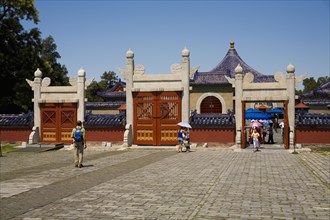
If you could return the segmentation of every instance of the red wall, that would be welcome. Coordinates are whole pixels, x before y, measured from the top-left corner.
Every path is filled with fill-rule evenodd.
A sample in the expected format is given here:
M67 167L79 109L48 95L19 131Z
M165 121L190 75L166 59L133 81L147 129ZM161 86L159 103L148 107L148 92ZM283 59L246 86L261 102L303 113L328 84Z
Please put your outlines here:
M204 143L209 143L213 142L218 143L235 143L235 129L192 129L190 134L191 142ZM296 144L330 144L330 129L324 128L296 128ZM103 142L103 141L110 142L122 142L125 130L123 129L86 129L87 143L88 141ZM10 129L0 128L0 140L4 142L11 142L22 141L27 142L30 134L32 132L32 128L20 129Z
M30 133L32 132L32 128L20 129L16 129L0 128L0 140L4 142L14 142L19 141L24 142L28 142Z
M92 141L96 141L101 142L105 141L106 142L114 142L114 141L118 142L123 141L124 134L125 130L123 129L92 129L88 128L90 129L86 129L86 138L87 142Z
M296 138L296 143L299 144L330 144L330 129L324 128L296 128L296 134L295 132Z
M235 143L235 129L233 128L231 129L192 129L190 132L190 138L191 142L208 143L212 142L221 143Z

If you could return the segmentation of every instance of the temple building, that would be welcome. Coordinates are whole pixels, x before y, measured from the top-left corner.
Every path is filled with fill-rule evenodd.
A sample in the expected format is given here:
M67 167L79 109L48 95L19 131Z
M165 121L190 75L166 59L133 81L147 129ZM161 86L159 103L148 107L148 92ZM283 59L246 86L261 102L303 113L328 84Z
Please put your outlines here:
M239 64L243 70L243 76L247 73L252 73L254 77L253 82L260 83L275 82L274 75L264 75L251 67L244 62L237 52L234 46L234 42L230 42L230 47L227 53L220 63L209 72L200 72L197 70L190 81L192 88L190 95L190 109L196 109L197 113L225 113L228 111L234 111L234 90L228 79L231 78L235 78L235 69ZM265 105L269 105L269 109L272 107L272 103L262 103ZM256 107L253 105L247 107ZM261 102L256 104L261 105Z
M200 72L198 67L191 69L191 77L189 83L192 88L190 91L190 112L196 111L196 113L214 113L223 114L229 111L234 111L234 103L233 99L234 95L234 90L229 82L227 78L235 78L235 70L238 64L243 68L243 76L247 73L252 73L254 76L254 82L275 82L274 75L265 75L254 69L244 62L237 52L234 46L234 42L230 42L230 47L224 58L209 72ZM105 98L107 102L101 103L86 103L87 110L93 109L92 113L116 113L122 104L126 103L124 90L126 86L126 83L119 81L118 83L108 90L103 92L99 92L98 96ZM273 106L273 103L266 102L268 103L255 103L248 107L258 108L260 104L261 107L266 105L269 110L273 107L278 107L277 105Z
M120 112L125 105L126 101L126 94L124 90L126 85L126 83L119 80L115 85L108 90L100 92L97 93L98 96L103 98L106 102L87 102L86 105L86 110L91 113L96 114L116 114Z
M92 80L86 80L86 75L83 69L79 69L77 78L70 78L70 86L60 87L52 86L49 77L42 78L42 72L38 69L34 74L34 81L27 80L34 94L34 112L22 115L0 115L0 127L4 140L28 141L29 143L58 142L68 143L72 142L71 130L75 125L77 120L84 121L84 126L88 129L87 140L97 142L123 142L123 147L128 147L134 145L177 145L178 122L188 122L193 128L190 134L191 141L197 143L220 143L245 148L250 117L246 114L247 110L257 110L263 113L276 114L280 113L285 124L282 144L287 149L294 146L298 143L328 143L330 114L329 109L330 101L329 82L310 92L300 97L305 110L301 110L303 105L298 105L294 87L303 79L295 76L295 68L291 63L287 66L286 73L277 72L273 75L262 74L245 63L236 50L234 42L230 42L229 50L222 60L211 70L207 72L199 71L199 67L190 67L190 51L185 47L181 53L181 63L176 63L171 65L169 74L145 74L145 67L140 64L135 64L134 53L130 48L126 53L126 59L125 68L119 70L124 80L118 82L108 90L97 94L107 101L96 103L92 103L85 99L85 93ZM312 130L314 135L305 135ZM317 113L307 113L307 105L310 112Z
M300 98L300 101L309 107L309 112L312 113L330 113L330 81L328 81L317 88L312 90L312 91L302 94Z

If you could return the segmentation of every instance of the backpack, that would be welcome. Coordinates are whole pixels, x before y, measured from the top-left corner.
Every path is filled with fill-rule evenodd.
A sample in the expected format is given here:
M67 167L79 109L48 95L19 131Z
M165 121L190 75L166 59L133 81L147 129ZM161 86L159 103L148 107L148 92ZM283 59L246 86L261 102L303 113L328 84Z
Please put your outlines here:
M76 128L74 132L74 137L73 137L76 142L81 142L83 138L82 137L83 133L82 132L82 128Z

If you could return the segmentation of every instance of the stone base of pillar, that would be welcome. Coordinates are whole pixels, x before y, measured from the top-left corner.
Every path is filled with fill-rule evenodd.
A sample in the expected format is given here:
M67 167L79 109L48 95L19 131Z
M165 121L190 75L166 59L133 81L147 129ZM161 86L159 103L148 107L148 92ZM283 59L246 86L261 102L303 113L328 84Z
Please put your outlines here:
M123 147L131 147L133 143L132 125L131 124L127 124L125 127L124 137L123 141L124 143L123 142Z
M39 127L34 126L32 129L32 131L29 136L29 139L28 144L38 144L40 142Z

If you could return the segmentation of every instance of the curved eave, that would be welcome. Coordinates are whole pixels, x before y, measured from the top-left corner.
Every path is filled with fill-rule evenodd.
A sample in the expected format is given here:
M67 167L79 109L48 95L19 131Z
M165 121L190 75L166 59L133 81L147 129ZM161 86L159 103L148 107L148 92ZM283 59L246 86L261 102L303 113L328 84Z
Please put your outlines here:
M223 85L230 84L227 80L225 76L227 76L231 78L235 78L228 75L223 72L218 72L220 73L214 72L196 72L194 75L194 77L190 82L191 85ZM273 75L262 75L260 76L255 76L253 82L256 83L267 83L276 82Z

